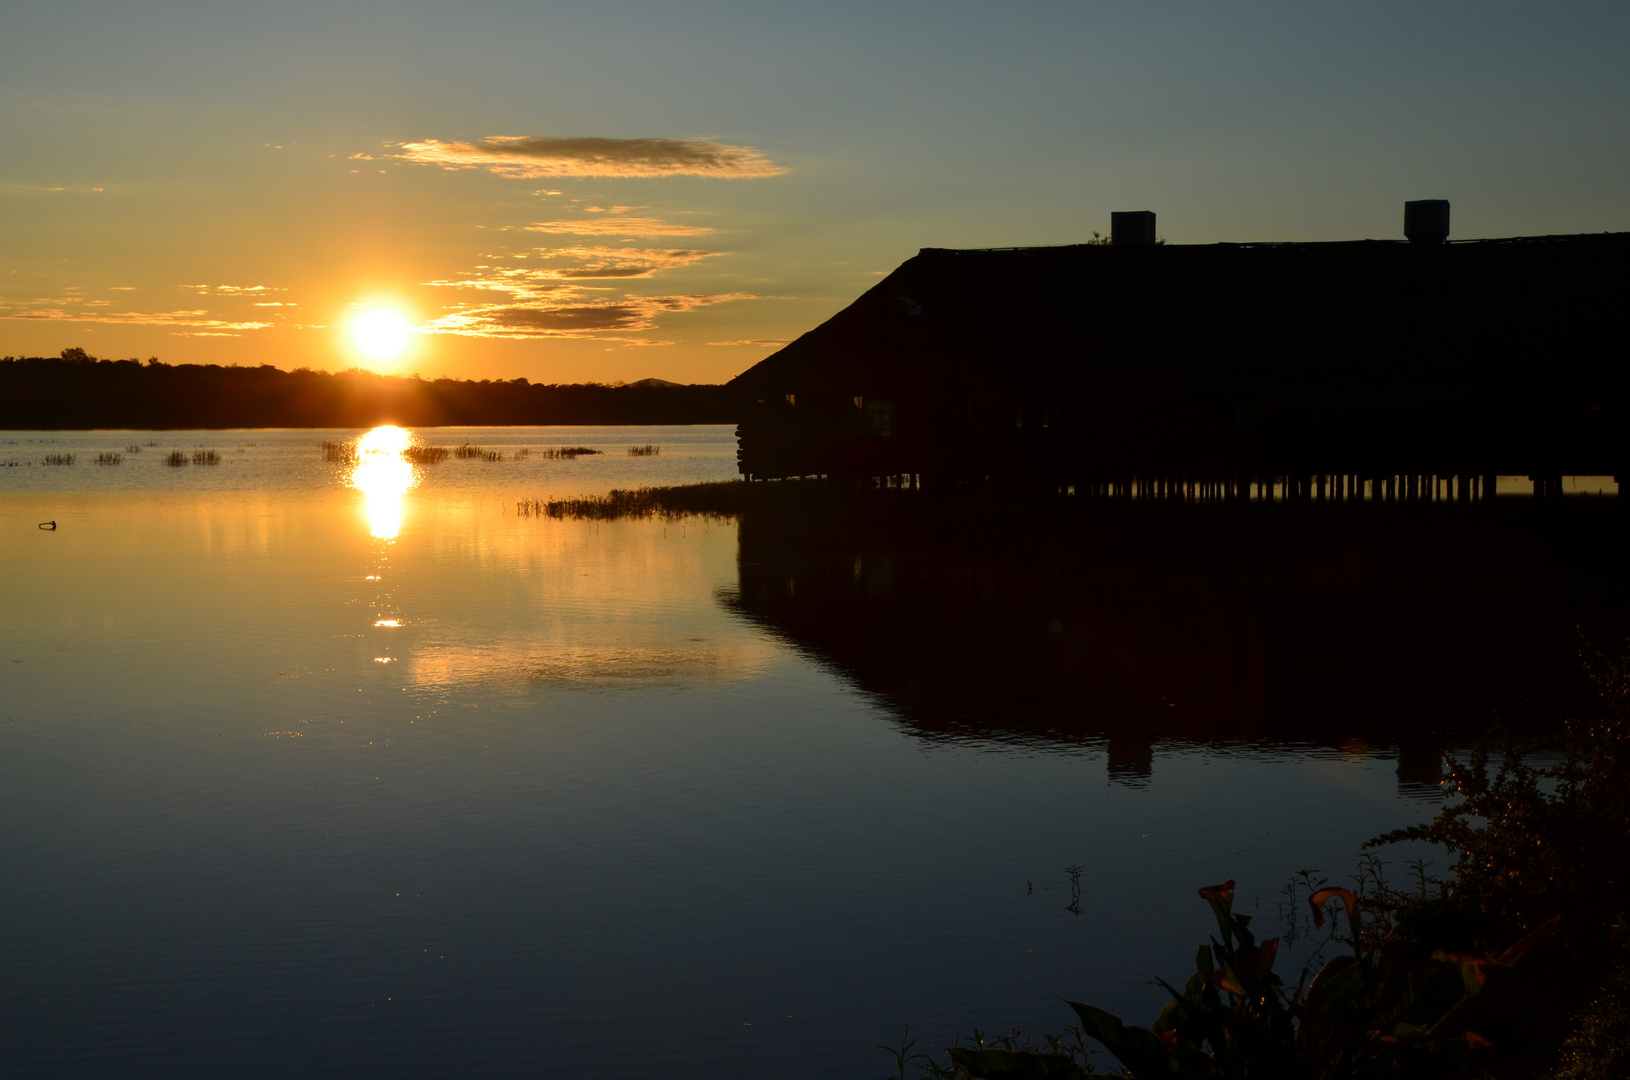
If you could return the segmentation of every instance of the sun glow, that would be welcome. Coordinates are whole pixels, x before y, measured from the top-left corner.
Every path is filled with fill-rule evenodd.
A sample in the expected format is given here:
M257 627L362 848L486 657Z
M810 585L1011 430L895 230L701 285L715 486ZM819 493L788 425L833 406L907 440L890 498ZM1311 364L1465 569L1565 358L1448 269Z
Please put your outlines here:
M394 539L400 531L403 497L416 483L414 468L402 455L411 442L410 433L399 427L388 425L372 429L357 440L356 462L351 477L351 485L365 494L371 536L382 539Z
M401 312L389 307L370 307L357 314L349 324L350 337L357 348L369 359L383 361L396 359L405 352L412 340L413 330L407 319Z

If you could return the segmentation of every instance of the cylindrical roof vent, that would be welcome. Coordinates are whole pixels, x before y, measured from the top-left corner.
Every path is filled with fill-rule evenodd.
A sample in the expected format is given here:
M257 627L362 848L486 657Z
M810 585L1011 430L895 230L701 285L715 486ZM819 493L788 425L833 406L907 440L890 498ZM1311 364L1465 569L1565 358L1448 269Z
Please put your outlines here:
M1440 243L1446 240L1450 231L1450 204L1448 200L1405 201L1404 233L1411 243Z
M1133 245L1152 245L1156 242L1155 223L1156 213L1149 211L1111 212L1111 241L1114 246Z

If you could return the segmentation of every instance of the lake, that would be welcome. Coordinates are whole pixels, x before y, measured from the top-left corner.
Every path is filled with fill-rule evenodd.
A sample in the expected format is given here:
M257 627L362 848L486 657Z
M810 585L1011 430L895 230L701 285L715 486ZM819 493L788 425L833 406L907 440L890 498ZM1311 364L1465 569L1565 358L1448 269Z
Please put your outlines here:
M1088 522L1084 541L959 540L959 528L816 522L792 536L755 520L563 520L517 513L520 501L736 476L730 427L433 429L411 434L421 444L482 447L483 455L415 465L386 434L300 431L5 433L1 447L0 502L0 1018L0 1057L9 1076L882 1076L904 1025L931 1053L970 1030L1056 1032L1072 1020L1061 998L1085 999L1147 1024L1166 997L1153 977L1184 978L1211 920L1195 889L1233 877L1265 935L1296 930L1279 968L1289 981L1312 946L1288 911L1287 881L1305 867L1348 885L1363 840L1434 814L1436 753L1487 723L1486 699L1550 707L1545 683L1513 670L1501 647L1564 667L1568 627L1623 611L1619 580L1561 556L1455 585L1465 546L1420 556L1407 521L1348 530L1301 563L1221 524L1171 529L1193 546L1250 552L1217 571L1186 556L1157 560L1141 524ZM1425 639L1471 644L1400 675ZM1395 881L1420 851L1386 852ZM547 451L580 445L605 453L559 459ZM1343 608L1351 581L1371 600Z

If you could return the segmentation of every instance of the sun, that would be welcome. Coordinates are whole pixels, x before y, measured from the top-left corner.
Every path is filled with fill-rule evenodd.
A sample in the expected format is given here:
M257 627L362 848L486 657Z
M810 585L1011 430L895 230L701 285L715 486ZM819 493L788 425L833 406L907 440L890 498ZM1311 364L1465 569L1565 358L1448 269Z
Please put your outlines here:
M370 307L357 314L349 324L350 335L357 348L369 359L380 361L392 360L401 356L411 342L413 330L408 321L399 311L388 307Z

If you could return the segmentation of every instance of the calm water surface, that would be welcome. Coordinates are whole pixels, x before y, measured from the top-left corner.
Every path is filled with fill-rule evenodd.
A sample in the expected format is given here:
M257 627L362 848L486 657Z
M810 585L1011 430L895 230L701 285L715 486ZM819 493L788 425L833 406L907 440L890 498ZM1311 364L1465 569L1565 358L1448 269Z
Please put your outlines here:
M830 665L740 615L737 526L708 521L583 523L516 516L517 499L734 476L730 428L441 430L418 434L440 445L478 444L505 457L412 467L385 448L361 491L352 464L326 460L316 444L359 432L18 433L1 439L0 518L0 1060L7 1075L876 1077L902 1025L934 1049L971 1028L1057 1030L1071 1019L1059 998L1084 997L1146 1024L1164 997L1151 976L1183 977L1210 918L1193 890L1234 876L1244 905L1275 924L1287 875L1314 866L1345 879L1364 838L1434 812L1385 749L1159 742L1145 768L1111 773L1106 744L928 739ZM222 464L166 467L164 454L215 448ZM605 455L550 461L544 448L601 447ZM1066 866L1084 867L1073 912ZM96 466L97 452L124 452L122 465ZM661 455L631 458L625 448L649 442Z

